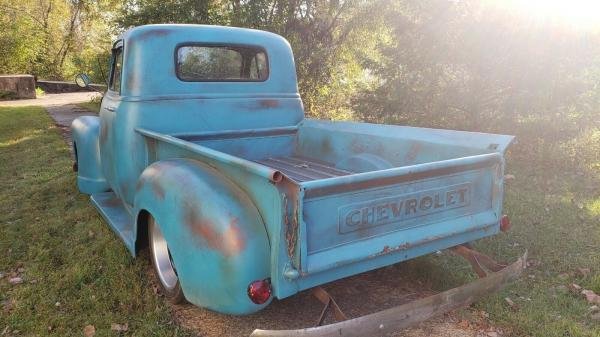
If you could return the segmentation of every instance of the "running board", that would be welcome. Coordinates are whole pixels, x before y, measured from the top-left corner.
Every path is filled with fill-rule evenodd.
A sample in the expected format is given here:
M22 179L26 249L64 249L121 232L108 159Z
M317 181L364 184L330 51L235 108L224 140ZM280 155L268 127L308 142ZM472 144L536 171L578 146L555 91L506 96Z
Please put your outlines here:
M90 196L92 203L114 231L121 239L125 244L129 251L133 254L135 253L135 243L134 228L131 216L124 205L122 201L118 198L114 192L105 192L93 194Z

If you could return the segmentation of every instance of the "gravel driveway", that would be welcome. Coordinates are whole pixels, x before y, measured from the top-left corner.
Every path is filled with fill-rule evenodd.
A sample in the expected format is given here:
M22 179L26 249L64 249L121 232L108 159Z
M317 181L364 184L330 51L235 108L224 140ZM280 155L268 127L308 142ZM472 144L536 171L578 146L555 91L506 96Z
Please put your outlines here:
M4 101L0 101L0 107L7 106L5 107L25 106L29 106L33 105L40 106L48 106L65 105L85 102L89 102L92 98L101 95L96 92L77 92L75 93L47 94L39 98L33 99L16 100Z

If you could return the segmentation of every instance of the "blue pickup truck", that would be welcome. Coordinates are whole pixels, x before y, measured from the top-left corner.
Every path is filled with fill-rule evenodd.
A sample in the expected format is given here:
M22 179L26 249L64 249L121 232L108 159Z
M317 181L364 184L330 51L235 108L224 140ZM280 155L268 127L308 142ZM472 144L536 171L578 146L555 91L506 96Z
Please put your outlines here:
M164 295L174 302L186 301L221 313L243 315L263 309L275 298L281 299L325 283L448 248L468 258L482 278L460 289L468 299L433 299L422 318L468 302L516 278L523 268L523 259L505 268L467 246L469 242L499 233L510 224L502 215L505 151L513 136L398 126L306 119L299 96L293 54L287 40L275 34L251 29L197 25L146 25L128 30L114 43L108 87L99 115L76 118L71 127L79 191L90 195L94 205L134 256L147 246ZM383 311L366 322L355 319L332 324L334 331L358 336L369 330L385 331L402 326L403 316ZM328 335L326 326L301 330L306 334ZM256 336L278 335L257 329ZM481 265L493 272L486 274Z

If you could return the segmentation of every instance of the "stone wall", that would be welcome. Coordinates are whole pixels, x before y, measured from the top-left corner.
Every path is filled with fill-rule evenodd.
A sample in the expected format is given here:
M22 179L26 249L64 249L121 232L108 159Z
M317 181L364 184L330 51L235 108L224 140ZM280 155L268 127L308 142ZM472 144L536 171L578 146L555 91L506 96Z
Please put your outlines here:
M42 80L38 80L36 84L39 87L46 93L57 93L74 92L96 90L101 91L105 91L106 87L102 85L96 84L90 84L89 88L80 88L77 84L73 82L53 81Z
M0 75L0 100L9 99L36 98L35 89L35 81L34 76L30 75Z

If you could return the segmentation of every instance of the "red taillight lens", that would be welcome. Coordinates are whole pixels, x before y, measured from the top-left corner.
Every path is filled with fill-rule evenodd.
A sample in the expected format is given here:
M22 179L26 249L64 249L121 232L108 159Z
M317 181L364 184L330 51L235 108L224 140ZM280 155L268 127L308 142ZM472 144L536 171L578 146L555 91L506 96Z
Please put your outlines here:
M258 304L262 304L266 302L270 298L271 294L271 288L270 279L266 279L264 280L258 280L251 283L248 287L248 296L254 303Z
M504 232L507 232L511 227L511 225L509 217L507 215L503 215L501 218L500 223L500 230Z

